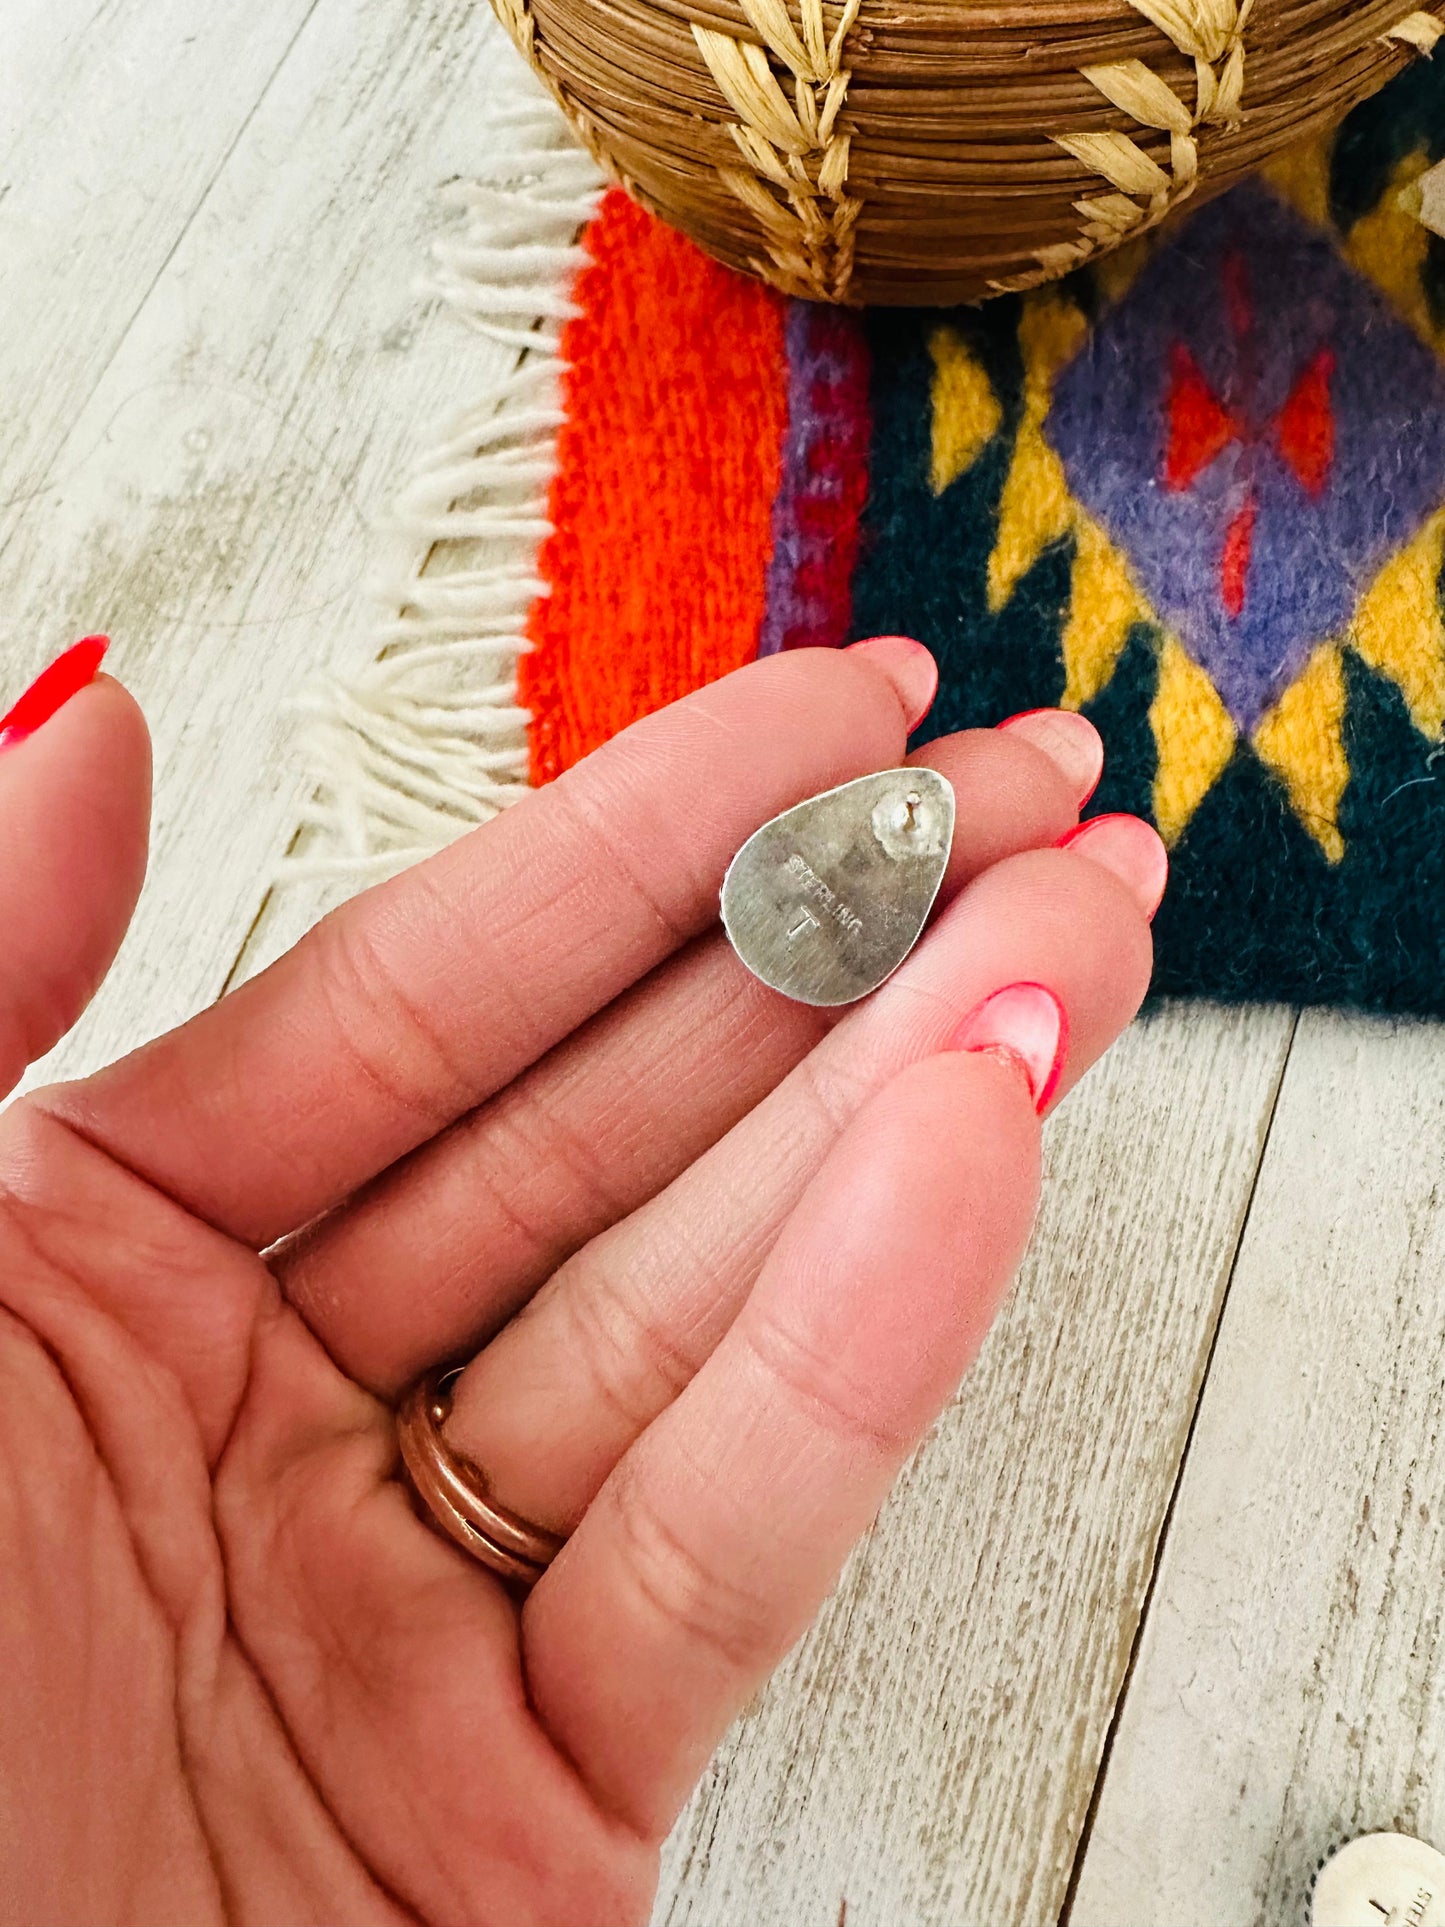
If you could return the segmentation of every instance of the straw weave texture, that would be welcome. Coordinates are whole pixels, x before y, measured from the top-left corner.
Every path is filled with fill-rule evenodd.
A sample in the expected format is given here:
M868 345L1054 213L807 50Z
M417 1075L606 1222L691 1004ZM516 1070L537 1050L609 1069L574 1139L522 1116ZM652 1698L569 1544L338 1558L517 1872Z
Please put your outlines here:
M1028 287L1060 275L1155 225L1183 201L1227 186L1384 84L1410 58L1430 54L1445 28L1441 15L1393 0L779 0L493 0L504 25L556 97L590 153L640 200L721 259L796 296L855 304L949 304Z

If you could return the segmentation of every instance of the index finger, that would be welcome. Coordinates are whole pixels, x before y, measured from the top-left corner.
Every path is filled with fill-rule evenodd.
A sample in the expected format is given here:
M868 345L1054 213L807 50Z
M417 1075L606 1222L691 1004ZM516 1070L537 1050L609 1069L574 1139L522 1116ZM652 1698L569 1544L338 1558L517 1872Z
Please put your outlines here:
M759 823L810 794L903 759L908 731L928 707L937 673L922 646L892 637L845 650L802 650L754 664L637 723L559 779L425 863L341 907L270 969L183 1027L85 1082L44 1092L37 1100L205 1221L260 1248L306 1222L496 1091L714 919L722 873L738 846Z

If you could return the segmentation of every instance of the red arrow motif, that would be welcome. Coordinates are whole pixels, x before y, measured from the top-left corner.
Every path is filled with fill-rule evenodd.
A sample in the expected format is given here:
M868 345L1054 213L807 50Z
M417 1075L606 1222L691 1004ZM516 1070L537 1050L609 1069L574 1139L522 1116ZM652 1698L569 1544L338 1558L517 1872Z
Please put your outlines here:
M1165 483L1171 492L1186 492L1231 443L1248 439L1245 425L1217 399L1187 346L1176 342L1171 355L1171 380L1168 400L1169 436L1165 466Z
M1271 441L1307 495L1318 500L1328 483L1335 452L1335 423L1330 392L1336 357L1329 347L1321 348L1296 380L1282 409L1262 434L1252 426L1249 406L1254 391L1253 316L1244 261L1237 255L1226 264L1226 306L1237 343L1239 408L1228 407L1216 394L1187 346L1176 342L1171 355L1167 408L1168 430L1163 482L1172 493L1186 493L1231 445L1241 445L1244 497L1227 530L1220 560L1220 593L1228 615L1237 620L1245 605L1258 506L1256 478L1259 447Z
M1335 367L1334 350L1322 348L1297 382L1276 421L1275 430L1278 447L1308 495L1318 499L1327 485L1335 451L1335 425L1329 388Z

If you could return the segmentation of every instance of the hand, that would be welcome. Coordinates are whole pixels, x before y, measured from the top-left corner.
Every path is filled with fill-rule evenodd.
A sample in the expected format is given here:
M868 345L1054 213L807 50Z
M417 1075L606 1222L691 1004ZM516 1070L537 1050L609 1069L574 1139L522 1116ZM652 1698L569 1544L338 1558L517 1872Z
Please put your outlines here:
M724 1728L807 1624L898 1471L970 1362L1028 1235L1039 1176L1038 1067L995 1004L959 1028L1001 986L1043 984L1068 1014L1067 1090L1130 1018L1145 988L1164 853L1144 824L1113 817L1065 849L1098 747L1084 725L1048 716L935 742L922 756L954 781L960 816L943 906L916 952L876 996L840 1016L785 1003L742 971L714 922L723 867L757 824L802 797L904 758L906 731L932 692L927 654L896 641L757 664L643 723L448 851L339 910L267 974L104 1074L17 1101L0 1120L0 1910L4 1921L610 1923L646 1918L662 1839ZM9 911L0 970L0 1065L11 1080L74 1020L122 935L142 871L149 767L143 721L120 687L100 679L0 758ZM447 1433L487 1470L503 1503L572 1537L526 1603L419 1519L397 1474L393 1402L423 1368L471 1354Z

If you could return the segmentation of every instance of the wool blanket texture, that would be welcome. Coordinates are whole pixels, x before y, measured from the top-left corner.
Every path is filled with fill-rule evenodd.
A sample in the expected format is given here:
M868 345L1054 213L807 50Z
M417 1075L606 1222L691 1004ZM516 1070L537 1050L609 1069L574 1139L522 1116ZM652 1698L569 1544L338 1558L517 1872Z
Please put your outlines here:
M1156 992L1445 1013L1445 244L1416 219L1409 186L1445 155L1445 57L1421 62L1329 136L1064 283L969 310L853 312L792 300L719 267L617 190L602 192L560 136L541 143L568 181L549 185L551 161L473 193L473 230L449 257L457 304L517 346L513 384L444 437L427 473L415 570L390 593L394 613L373 681L338 695L317 825L354 863L408 857L566 767L638 716L763 653L893 632L918 636L939 658L942 688L918 740L1052 703L1083 710L1102 731L1108 762L1090 812L1133 810L1155 823L1171 849L1172 881L1156 923ZM529 306L515 279L520 249L547 297Z

